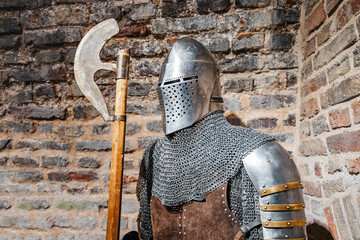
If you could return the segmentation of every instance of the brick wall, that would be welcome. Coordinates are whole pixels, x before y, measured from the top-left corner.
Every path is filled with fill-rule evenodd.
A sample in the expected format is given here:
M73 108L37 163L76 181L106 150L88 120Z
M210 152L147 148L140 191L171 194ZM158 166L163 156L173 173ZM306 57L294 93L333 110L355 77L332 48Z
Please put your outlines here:
M359 206L359 183L360 161L359 155L360 149L360 74L360 43L359 39L360 21L360 0L333 0L321 1L307 0L302 4L301 19L301 24L299 32L299 43L303 51L299 59L299 69L301 77L301 83L299 87L298 126L299 141L298 156L298 164L305 183L305 190L307 207L307 217L315 222L328 226L334 239L359 239L360 231L358 210Z
M134 194L139 165L144 149L162 135L160 110L155 91L161 62L177 38L188 35L202 42L214 53L221 70L221 79L227 118L235 125L247 126L273 135L292 153L295 149L298 54L296 39L300 15L300 1L272 0L253 1L249 0L219 1L200 0L150 1L145 0L121 1L60 0L0 0L0 211L0 239L49 240L92 239L104 239L106 224L111 142L111 123L105 123L76 86L73 71L73 60L77 44L88 30L97 23L111 17L119 21L126 15L126 25L117 36L108 42L101 54L104 61L112 61L119 48L129 48L131 55L131 77L129 86L127 135L126 146L123 212L121 226L123 233L135 228L138 205ZM96 80L109 105L113 110L115 86L112 73L102 71L97 74ZM333 113L334 119L342 114L343 108L351 114L350 122L359 121L354 119L353 108L358 109L355 101L351 100L346 107L338 108L339 112ZM355 156L348 159L352 172L357 171L358 161ZM353 130L347 135L342 136L347 139L357 133ZM322 160L317 160L319 169L323 169ZM343 63L354 64L352 57ZM326 120L330 107L324 110ZM350 28L349 32L356 34L357 30ZM349 149L356 146L346 145ZM347 52L357 51L353 48ZM319 141L317 136L313 141Z

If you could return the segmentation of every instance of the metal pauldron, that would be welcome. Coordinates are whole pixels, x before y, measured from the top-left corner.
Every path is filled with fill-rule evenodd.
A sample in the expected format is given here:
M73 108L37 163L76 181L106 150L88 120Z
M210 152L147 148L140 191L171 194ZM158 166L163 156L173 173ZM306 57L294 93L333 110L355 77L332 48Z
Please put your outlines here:
M302 185L299 172L294 162L288 153L281 145L274 141L263 145L255 150L243 160L245 168L252 182L260 194L260 213L263 229L263 236L264 240L286 239L301 240L307 239L306 232L306 221L304 208L305 208L302 189Z

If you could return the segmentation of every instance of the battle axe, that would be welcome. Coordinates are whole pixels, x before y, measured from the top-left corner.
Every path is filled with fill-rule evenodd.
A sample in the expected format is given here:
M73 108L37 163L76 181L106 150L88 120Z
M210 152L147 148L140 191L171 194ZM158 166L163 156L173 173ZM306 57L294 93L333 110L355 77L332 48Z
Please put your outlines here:
M125 134L126 112L126 103L129 69L129 53L125 50L120 50L117 55L117 63L105 63L100 60L100 52L106 42L113 36L119 32L119 27L115 19L110 19L102 22L93 27L82 39L76 51L74 68L75 78L79 88L97 110L98 110L105 121L113 121L113 130L109 194L106 240L119 240L120 227L122 186ZM115 108L115 115L110 117L104 98L94 80L94 74L100 69L116 71L116 85Z

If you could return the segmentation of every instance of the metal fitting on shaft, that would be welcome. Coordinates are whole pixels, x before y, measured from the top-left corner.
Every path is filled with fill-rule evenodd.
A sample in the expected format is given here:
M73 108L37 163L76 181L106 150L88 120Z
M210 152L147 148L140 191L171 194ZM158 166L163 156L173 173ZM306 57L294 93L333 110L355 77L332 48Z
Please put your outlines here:
M117 67L116 78L119 79L129 79L129 65L130 59L129 52L126 50L120 50L118 51L117 62Z

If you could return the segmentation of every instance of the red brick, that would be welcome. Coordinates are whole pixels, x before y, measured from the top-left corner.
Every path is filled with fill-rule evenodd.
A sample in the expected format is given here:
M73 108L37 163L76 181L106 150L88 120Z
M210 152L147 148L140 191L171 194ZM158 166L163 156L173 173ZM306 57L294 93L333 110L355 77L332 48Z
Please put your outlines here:
M350 118L350 114L348 108L340 110L334 110L329 113L329 121L332 128L334 129L342 127L348 127L351 125Z
M322 197L321 186L322 185L317 182L303 182L304 192L305 195L308 195L318 197Z
M353 112L354 122L356 123L360 123L360 101L356 102L355 101L352 105Z
M350 174L359 174L360 172L360 158L358 158L354 160L346 160L345 165L348 170Z
M351 9L353 14L356 15L360 10L360 1L358 0L351 0L349 1L350 9Z
M332 11L337 9L334 9L339 3L340 2L342 1L340 0L327 0L326 7L326 11L328 15L332 15L330 14L335 11Z
M304 59L305 59L313 53L314 53L316 48L315 37L313 38L309 41L306 44L304 51Z
M319 139L314 139L312 140L304 141L300 143L299 150L300 154L304 156L315 156L319 155L322 156L326 156L327 154L326 148L324 143L323 140Z
M335 225L334 217L333 215L330 207L326 208L325 209L325 214L327 219L329 230L334 240L338 240L339 238L337 232L336 223Z
M48 180L51 181L61 181L65 182L70 181L90 181L98 179L98 177L96 173L91 171L76 171L64 172L60 171L58 172L52 172L48 173Z
M128 26L124 26L122 29L116 36L121 37L143 37L148 35L149 34L149 30L147 26L145 25L130 25Z
M329 150L333 153L350 152L360 152L360 130L357 130L359 131L340 133L342 134L337 134L326 138L327 145Z
M315 162L314 171L315 171L315 175L319 177L322 177L322 170L321 163L319 162Z
M311 93L314 92L315 92L323 86L326 86L327 84L326 77L325 73L320 73L319 75L305 83L303 87L302 88L301 93L302 97L306 96Z
M312 98L306 102L302 103L301 108L301 117L303 118L308 117L310 118L316 115L319 111L320 110L318 102L316 98Z
M337 28L339 29L343 28L350 19L352 17L351 10L349 4L345 4L338 10L336 18L336 24Z
M306 19L305 28L308 32L311 32L317 28L323 23L326 18L326 15L324 7L324 2L321 2L314 10L308 18Z

